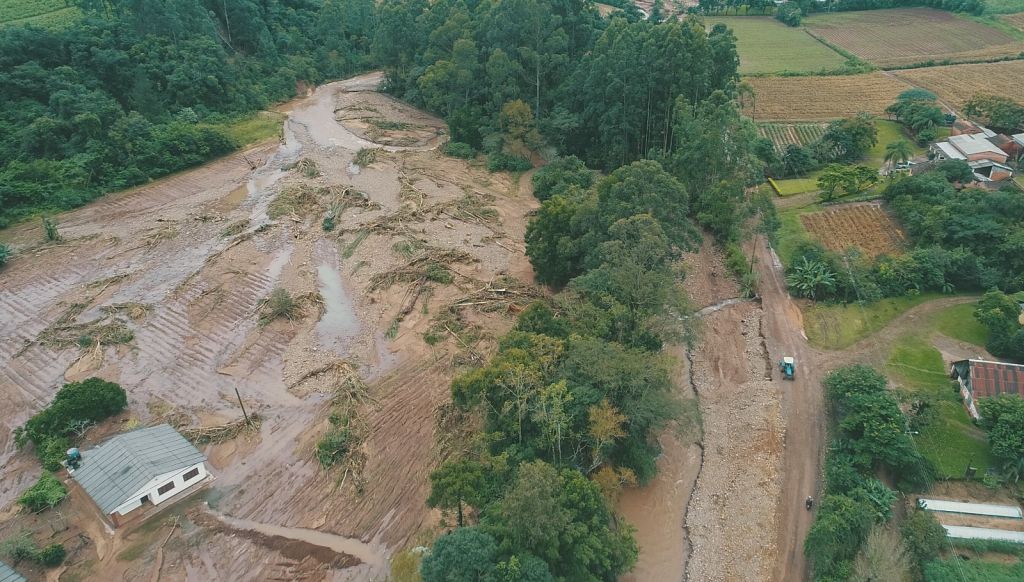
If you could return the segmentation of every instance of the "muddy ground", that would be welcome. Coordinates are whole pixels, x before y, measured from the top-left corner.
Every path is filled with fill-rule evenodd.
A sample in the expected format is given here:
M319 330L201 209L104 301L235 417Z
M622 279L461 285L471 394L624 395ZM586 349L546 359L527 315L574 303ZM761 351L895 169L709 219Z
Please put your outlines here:
M536 206L526 175L521 182L437 152L447 130L441 121L376 92L379 73L325 85L290 107L282 139L56 217L64 241L44 244L39 224L25 224L0 235L17 253L0 277L0 393L7 404L0 412L0 508L39 476L38 464L27 452L17 453L9 433L49 400L62 382L96 375L122 384L128 392L131 426L171 420L190 426L224 423L242 415L234 391L264 420L257 433L205 448L216 476L208 495L224 519L180 516L181 525L161 550L162 574L173 579L372 579L386 572L388 556L436 528L437 517L425 507L430 471L445 453L443 430L449 382L460 365L480 360L511 323L511 315L534 295L522 243L527 213ZM331 411L349 415L358 436L354 452L330 472L322 470L313 454ZM87 578L126 571L116 555L132 543L130 532L93 532L92 553L71 566ZM267 296L278 286L287 290L301 309L290 317L265 321ZM325 554L307 563L293 555L301 543L348 549L363 565ZM321 222L330 214L335 223L328 233ZM149 545L138 560L154 559ZM329 538L308 540L310 529ZM226 527L255 533L235 535Z

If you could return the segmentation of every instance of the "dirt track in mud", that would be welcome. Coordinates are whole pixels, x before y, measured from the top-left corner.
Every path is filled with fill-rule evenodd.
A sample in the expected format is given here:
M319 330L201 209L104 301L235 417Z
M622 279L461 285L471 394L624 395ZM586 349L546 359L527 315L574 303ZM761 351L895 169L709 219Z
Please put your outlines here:
M18 253L0 277L0 395L8 404L0 414L0 507L38 476L38 464L25 453L17 454L9 433L49 400L62 382L95 375L121 383L129 393L130 418L145 424L182 416L192 425L221 423L241 416L234 390L264 419L258 435L205 448L218 479L213 484L219 512L254 523L314 530L351 538L376 556L389 556L436 526L436 516L425 507L430 471L445 452L436 446L438 410L448 401L448 386L457 362L488 352L494 338L512 324L507 309L486 313L474 306L456 309L462 320L445 319L439 343L428 347L422 336L453 303L493 293L490 287L529 289L503 276L531 281L522 243L527 213L537 205L526 186L435 151L446 131L442 122L376 92L379 73L319 87L311 97L293 102L280 144L266 144L57 217L64 242L44 245L38 224L18 226L0 235ZM368 388L352 405L361 430L357 459L342 470L323 472L312 454L326 427L330 400L337 401L342 371L355 369ZM252 579L282 575L294 560L242 538L232 538L232 560L213 559L205 550L163 558L180 572L215 579ZM286 288L304 306L300 317L259 324L266 296L276 287ZM383 574L386 559L373 568L308 570L309 579L368 579ZM80 347L77 334L102 336L103 325L129 329L134 338L124 344ZM447 267L452 283L428 282L417 269L425 257ZM359 166L352 161L361 149L376 149L374 162ZM335 229L325 233L320 222L327 212L337 215ZM313 160L320 175L302 173L300 160ZM98 557L97 576L113 559L111 550ZM457 323L475 331L470 337L449 329Z

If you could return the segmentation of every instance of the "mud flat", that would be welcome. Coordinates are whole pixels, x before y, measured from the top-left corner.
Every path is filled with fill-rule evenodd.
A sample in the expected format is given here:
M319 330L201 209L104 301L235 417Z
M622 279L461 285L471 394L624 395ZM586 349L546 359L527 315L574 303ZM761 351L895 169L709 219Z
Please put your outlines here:
M437 525L425 505L430 471L439 460L437 410L449 401L448 385L459 366L493 349L493 339L512 325L510 315L450 307L504 277L525 277L531 271L522 246L527 214L537 202L506 174L490 174L478 164L445 157L436 151L447 130L441 121L374 91L382 76L371 74L319 87L311 96L290 104L281 143L263 145L56 217L65 242L43 245L38 224L25 224L0 234L18 253L0 278L0 396L9 404L0 411L0 508L39 474L34 459L15 450L9 433L49 400L63 381L96 375L122 384L129 393L128 426L164 421L193 426L240 417L235 389L264 420L258 433L205 448L217 478L211 491L221 512L266 528L297 528L236 535L185 514L159 555L163 574L192 579L369 579L369 574L339 558L304 561L266 546L266 538L304 531L373 543L385 559ZM342 467L325 472L312 454L332 411L343 405L359 428L359 441ZM158 541L119 531L113 539L89 547L71 563L88 577L119 575L136 564L114 556L130 536L135 544L150 543L137 560L151 559ZM287 290L300 309L290 318L266 319L266 300L275 287ZM422 337L442 316L448 324L475 329L471 343L447 335L430 347ZM188 547L198 543L223 544L223 550L188 557ZM105 324L131 331L106 342ZM362 164L354 163L360 150L373 150ZM335 221L329 232L322 224L329 214Z
M771 382L771 368L761 328L762 309L756 304L746 303L733 305L707 316L703 343L695 358L694 378L699 390L704 427L704 461L687 517L692 553L687 569L687 580L769 580L776 561L775 536L785 430L778 385Z

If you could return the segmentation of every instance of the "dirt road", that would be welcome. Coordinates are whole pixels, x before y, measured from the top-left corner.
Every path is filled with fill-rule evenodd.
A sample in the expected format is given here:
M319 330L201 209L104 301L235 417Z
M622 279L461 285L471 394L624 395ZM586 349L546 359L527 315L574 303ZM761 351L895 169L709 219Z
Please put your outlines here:
M240 417L235 388L264 421L258 434L205 448L217 478L210 493L217 510L264 534L243 536L197 524L179 546L168 544L162 558L164 576L201 579L371 579L386 570L387 557L435 529L438 517L425 506L430 471L445 454L447 389L460 364L486 355L511 322L516 300L482 299L489 312L451 306L488 290L500 278L502 288L524 284L513 279L531 271L521 248L527 217L537 202L509 176L435 152L447 130L442 121L376 92L378 73L326 85L288 107L282 139L55 217L64 241L44 244L38 222L0 232L17 254L0 276L0 413L0 510L38 475L38 462L15 449L9 433L49 400L62 382L94 375L119 382L129 393L128 427L164 421L205 426ZM372 559L343 575L265 547L267 539L313 534L320 531L334 548L354 543ZM321 469L313 452L338 406L344 406L358 435L344 466L329 472ZM301 307L298 316L261 322L266 298L277 286L286 289ZM125 565L106 549L81 577L118 577ZM438 326L450 331L428 346L423 334ZM155 561L147 546L138 552L140 568ZM333 230L322 227L327 215L334 216ZM436 280L425 278L426 264Z
M804 508L804 500L809 495L819 498L821 467L826 441L826 419L821 382L827 370L823 369L821 354L809 346L803 334L801 312L787 292L781 268L775 255L762 240L755 250L759 286L764 312L764 334L771 362L776 362L786 355L796 358L797 370L795 381L778 381L782 396L782 411L787 425L782 472L783 478L779 502L777 534L777 559L772 579L779 581L797 581L807 579L807 566L803 551L803 542L814 516Z

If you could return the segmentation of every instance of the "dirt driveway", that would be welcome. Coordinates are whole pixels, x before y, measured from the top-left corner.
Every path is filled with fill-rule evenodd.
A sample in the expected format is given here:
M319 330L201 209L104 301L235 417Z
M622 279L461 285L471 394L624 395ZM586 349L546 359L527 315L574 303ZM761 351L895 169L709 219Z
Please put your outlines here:
M814 515L805 509L804 500L809 495L819 498L821 468L826 442L826 416L821 382L827 372L824 355L809 346L803 332L801 311L788 294L778 257L762 241L754 250L765 319L764 333L771 362L776 362L786 355L796 358L797 370L794 382L782 381L782 409L787 425L783 458L782 481L776 542L778 555L773 577L777 581L807 580L807 565L803 552L803 543Z

